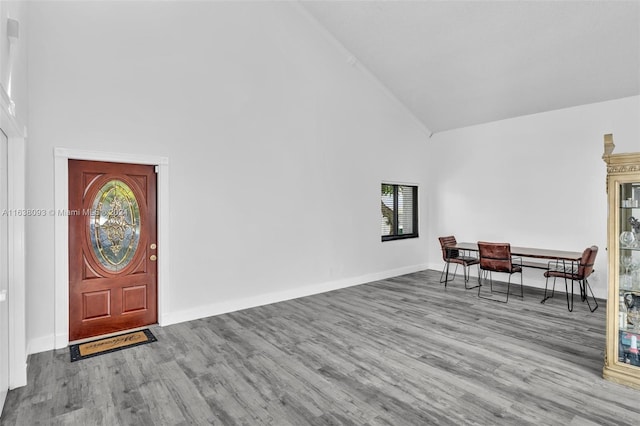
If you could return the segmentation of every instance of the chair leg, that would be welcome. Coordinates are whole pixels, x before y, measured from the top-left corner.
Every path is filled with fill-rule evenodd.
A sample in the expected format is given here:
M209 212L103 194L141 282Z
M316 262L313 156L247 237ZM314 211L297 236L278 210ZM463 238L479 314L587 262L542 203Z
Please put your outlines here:
M508 283L507 287L506 298L505 303L507 303L509 298L510 289L511 281L511 274L509 274Z
M584 291L585 295L585 299L591 312L593 312L598 308L598 304L594 294L589 284L587 279L585 278L583 281ZM595 305L592 309L588 297L587 292L587 288L591 293L592 298Z
M514 294L514 297L519 297L522 299L524 298L523 281L523 275L521 271L520 274L520 286L521 292L520 290L520 295ZM508 301L509 292L509 288L511 280L512 274L509 274L509 278L507 292L507 299Z
M440 277L440 283L444 283L446 288L448 281L454 280L456 276L458 264L456 264L452 278L449 278L449 270L450 262L446 262ZM445 276L445 278L443 281L443 276Z
M491 297L483 296L481 293L482 283L479 283L478 288L478 297L484 299L507 304L510 292L510 288L511 274L509 274L509 278L507 287L506 296L505 300L498 299ZM485 281L489 276L490 288L490 292L494 294L492 283L493 285L492 275L492 271L483 270L483 273ZM496 291L497 293L501 293L506 294L502 291Z
M523 275L521 271L520 273L520 287L521 291L520 292L520 296L516 295L513 296L517 297L524 298L523 281ZM511 280L512 274L509 274L507 290L506 297L506 301L504 302L508 302L508 297L509 299Z
M524 299L524 295L523 280L523 273L521 270L520 275L520 280L521 296L520 294L521 299Z
M573 311L573 294L574 282L575 281L571 280L572 285L571 296L571 302L570 302L568 289L568 285L567 278L565 278L565 288L567 303L568 311L571 312Z
M548 297L547 295L548 283L548 279L549 277L546 278L545 287L545 292L544 297L541 301L540 303L545 303L547 299L553 298L555 292L556 278L558 277L554 277L552 290L550 295Z
M587 296L586 289L584 285L584 282L579 282L580 286L581 296L581 301L583 302L586 300Z
M465 284L465 289L472 289L476 288L480 286L480 276L478 276L478 285L471 287L470 287L467 285L469 280L470 280L470 267L472 266L467 266L467 269L468 271L466 275ZM480 269L478 264L478 270Z
M481 297L481 289L483 285L482 284L482 277L484 276L485 281L486 279L486 277L487 271L485 271L480 268L478 268L478 283L479 281L478 290L478 297Z
M440 282L444 284L446 288L448 282L454 280L457 274L458 263L456 263L452 278L449 271L450 262L446 262L441 273ZM465 285L465 289L473 289L479 286L468 287L468 283L470 279L470 265L463 265L463 273ZM478 283L480 283L480 276L478 276Z

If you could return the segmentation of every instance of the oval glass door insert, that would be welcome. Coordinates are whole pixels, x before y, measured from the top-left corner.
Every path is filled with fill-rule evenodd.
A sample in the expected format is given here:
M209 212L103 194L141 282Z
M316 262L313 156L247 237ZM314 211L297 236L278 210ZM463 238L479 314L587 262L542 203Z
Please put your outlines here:
M90 226L91 246L97 258L105 269L112 272L118 272L127 266L134 257L140 238L140 209L135 195L131 189L125 182L116 179L108 182L99 190L94 199L92 206Z

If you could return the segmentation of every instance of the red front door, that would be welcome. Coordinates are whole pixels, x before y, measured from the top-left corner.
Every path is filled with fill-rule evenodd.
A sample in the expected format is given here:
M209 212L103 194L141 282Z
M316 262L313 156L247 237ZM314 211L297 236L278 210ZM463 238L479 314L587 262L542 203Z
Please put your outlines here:
M69 298L69 341L76 340L153 324L157 322L156 176L154 166L74 160L69 160Z

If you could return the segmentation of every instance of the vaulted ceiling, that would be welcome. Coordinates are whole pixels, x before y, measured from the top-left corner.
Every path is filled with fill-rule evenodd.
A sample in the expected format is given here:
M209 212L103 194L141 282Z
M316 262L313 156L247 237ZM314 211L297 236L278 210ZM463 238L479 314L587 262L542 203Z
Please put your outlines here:
M426 126L430 131L435 132L541 112L636 95L640 94L640 1L557 1L302 1L303 7Z

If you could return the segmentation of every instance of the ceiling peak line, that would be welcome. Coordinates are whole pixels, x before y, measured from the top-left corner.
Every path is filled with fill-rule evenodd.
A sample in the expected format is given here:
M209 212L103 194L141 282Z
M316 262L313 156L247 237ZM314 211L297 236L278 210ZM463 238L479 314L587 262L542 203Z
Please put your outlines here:
M302 5L332 37L359 59L361 65L373 75L428 128L436 133L511 118L639 94L640 52L640 2L409 2L342 2L304 1Z
M411 119L425 134L429 139L434 134L416 114L402 101L374 74L341 42L312 14L304 7L300 1L288 3L294 8L317 29L323 38L338 50L338 52L345 56L347 63L358 70L375 85L393 102L408 115Z

